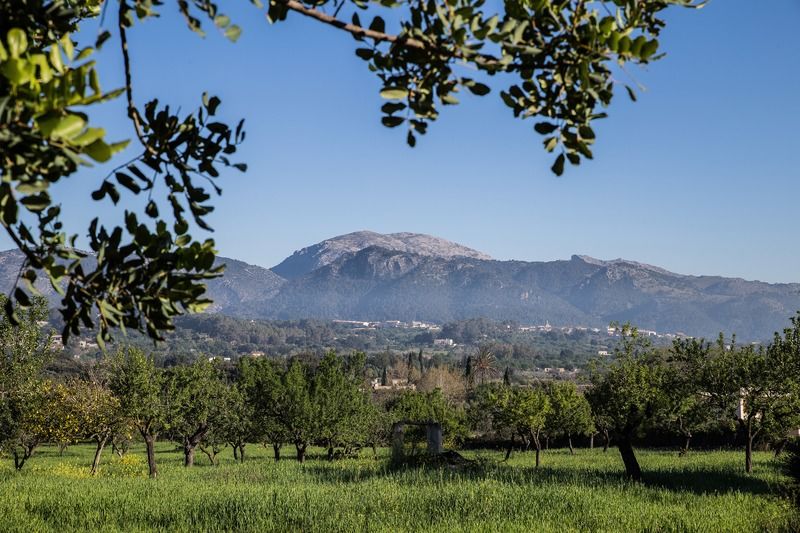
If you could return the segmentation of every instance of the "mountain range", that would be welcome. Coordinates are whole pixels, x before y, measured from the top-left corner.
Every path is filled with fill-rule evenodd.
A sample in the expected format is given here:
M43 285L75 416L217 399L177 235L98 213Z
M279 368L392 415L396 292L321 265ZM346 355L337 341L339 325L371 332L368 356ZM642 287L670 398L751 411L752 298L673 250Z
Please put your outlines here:
M567 260L542 262L500 261L462 245L427 235L408 233L381 234L363 231L329 239L301 249L270 270L223 257L217 260L228 265L224 277L209 282L209 296L215 301L211 311L238 317L284 319L308 318L374 320L419 320L439 323L475 317L517 321L524 324L580 325L602 327L613 321L628 321L644 329L714 338L721 330L749 340L763 340L787 326L790 318L800 309L800 283L775 284L716 276L692 276L673 273L658 267L622 259L607 261L576 255ZM8 290L14 283L22 257L17 250L0 252L0 287Z

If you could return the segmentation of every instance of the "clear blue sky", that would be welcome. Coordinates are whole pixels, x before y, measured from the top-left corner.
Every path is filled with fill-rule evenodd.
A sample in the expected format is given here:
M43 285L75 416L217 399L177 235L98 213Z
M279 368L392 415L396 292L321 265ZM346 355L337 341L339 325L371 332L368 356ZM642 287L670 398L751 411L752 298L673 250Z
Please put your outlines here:
M401 130L385 130L380 124L378 81L353 53L355 42L346 34L291 15L287 23L269 27L261 12L241 1L231 15L245 30L238 44L230 44L211 29L206 39L197 38L172 14L133 29L132 42L137 101L155 96L188 110L196 105L203 88L223 98L222 115L230 119L246 116L248 137L240 157L251 166L246 174L231 172L220 182L225 191L211 220L221 255L271 267L294 250L335 235L363 229L385 232L408 231L434 234L474 247L499 259L550 260L581 253L603 258L625 257L689 274L718 274L770 281L800 281L800 248L797 237L800 191L800 60L800 43L796 29L800 8L798 0L714 0L702 11L671 10L661 44L668 57L634 74L648 88L635 105L620 93L599 130L594 160L554 178L532 121L517 121L494 93L484 98L463 96L462 105L447 109L414 150L406 147ZM83 233L90 216L111 212L87 198L102 176L102 169L89 169L60 189L69 224ZM120 101L96 117L119 137L131 136L120 114ZM104 84L108 88L119 85L121 70L114 46L104 52Z

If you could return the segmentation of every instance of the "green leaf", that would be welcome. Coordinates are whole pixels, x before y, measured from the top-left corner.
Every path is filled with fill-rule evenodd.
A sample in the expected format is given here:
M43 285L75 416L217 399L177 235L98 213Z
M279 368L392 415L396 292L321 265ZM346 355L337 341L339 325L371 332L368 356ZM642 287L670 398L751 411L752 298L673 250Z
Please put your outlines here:
M235 42L238 40L241 34L241 28L236 25L232 25L227 27L224 33L225 37L229 39L230 41Z
M26 292L21 288L17 287L14 292L14 296L20 306L26 308L31 306L31 302L30 298Z
M87 123L82 117L74 114L69 114L65 116L55 116L38 122L37 124L42 133L45 137L49 137L55 139L63 138L70 139L79 135Z
M73 145L81 147L89 145L97 140L102 138L105 134L105 130L102 128L88 128L86 131L71 141Z
M141 193L141 188L136 182L133 178L121 172L116 172L115 176L119 184L123 186L131 191L135 194Z
M34 65L22 59L9 59L0 63L0 72L14 85L23 85L27 83L33 78L35 71Z
M28 44L27 37L24 31L18 28L13 28L7 33L8 53L12 59L17 59L27 50Z
M535 131L543 135L546 135L552 133L558 129L558 125L546 122L540 122L534 125Z
M45 192L37 194L23 197L20 201L30 212L39 212L49 207L51 203L49 195Z
M102 163L107 161L112 158L113 153L111 147L101 139L99 139L84 147L83 152L97 162Z
M373 58L374 53L371 49L365 48L359 48L355 50L355 54L360 58L364 60L369 60Z
M390 87L384 89L380 91L380 96L385 99L403 99L407 98L408 94L408 90L404 88Z
M370 30L375 31L380 33L384 33L385 29L385 22L380 16L376 16L372 21L369 27Z
M560 154L556 159L551 169L557 176L561 176L563 174L565 162L565 158L564 154Z
M69 62L72 61L74 57L74 46L72 42L69 34L64 34L60 41L59 41Z
M480 96L484 96L490 93L490 88L486 85L482 83L476 82L468 86L468 89L474 94Z
M387 127L393 128L398 126L402 124L406 120L402 117L392 116L384 116L381 120L382 124Z
M386 114L392 114L398 111L404 110L406 107L406 103L387 102L381 107L381 111Z
M630 86L626 85L625 87L627 91L628 95L631 100L635 102L637 101L637 97L635 92Z

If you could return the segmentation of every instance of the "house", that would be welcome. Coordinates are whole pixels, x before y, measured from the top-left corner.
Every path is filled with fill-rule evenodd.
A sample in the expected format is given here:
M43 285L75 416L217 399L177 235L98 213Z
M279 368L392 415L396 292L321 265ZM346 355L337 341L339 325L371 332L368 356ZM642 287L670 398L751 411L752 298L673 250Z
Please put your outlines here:
M387 385L381 385L381 379L376 378L372 380L371 385L372 390L376 391L381 390L416 390L416 385L408 382L408 379L389 379Z
M445 338L443 339L434 339L433 344L435 346L440 346L451 347L455 345L453 339L449 338Z

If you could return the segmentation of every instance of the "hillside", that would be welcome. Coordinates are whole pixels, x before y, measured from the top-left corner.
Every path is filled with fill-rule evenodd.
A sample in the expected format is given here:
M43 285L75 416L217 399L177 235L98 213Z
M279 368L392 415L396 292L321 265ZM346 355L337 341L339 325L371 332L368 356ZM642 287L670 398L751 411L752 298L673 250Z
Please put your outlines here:
M272 270L221 257L217 260L228 265L225 277L209 282L209 295L215 302L211 311L243 318L300 319L420 320L439 323L477 317L531 324L578 325L603 327L612 321L628 321L645 329L714 338L720 331L737 333L741 339L762 340L785 327L790 317L800 310L800 284L774 284L715 276L691 276L673 273L654 266L621 259L606 261L576 255L567 260L545 262L497 261L477 251L435 237L405 233L382 235L370 232L359 232L329 239L296 252ZM0 282L6 291L13 285L22 256L16 251L0 252Z

